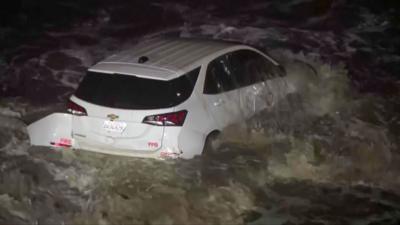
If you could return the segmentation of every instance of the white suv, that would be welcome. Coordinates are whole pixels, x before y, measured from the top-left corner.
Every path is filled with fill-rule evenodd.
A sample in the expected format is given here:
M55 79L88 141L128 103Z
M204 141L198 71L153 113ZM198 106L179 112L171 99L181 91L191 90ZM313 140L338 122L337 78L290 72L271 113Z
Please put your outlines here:
M68 102L68 113L54 113L28 126L31 144L36 145L80 149L106 153L131 156L161 158L191 158L201 153L215 135L228 125L241 121L268 107L272 107L285 94L283 77L285 73L276 61L259 51L249 46L228 42L179 38L177 39L160 39L144 42L130 50L109 57L90 68L75 93Z

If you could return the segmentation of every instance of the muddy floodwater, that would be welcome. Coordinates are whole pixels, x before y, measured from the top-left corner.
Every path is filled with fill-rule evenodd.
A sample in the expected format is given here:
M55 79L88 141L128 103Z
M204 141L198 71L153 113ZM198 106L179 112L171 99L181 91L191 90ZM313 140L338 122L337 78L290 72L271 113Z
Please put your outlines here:
M82 20L63 30L55 29L47 31L29 40L22 39L20 46L1 51L0 64L0 224L208 224L289 225L296 224L347 225L400 225L400 83L398 79L400 57L395 49L399 49L399 26L392 21L391 13L382 14L371 6L362 6L344 1L319 4L314 1L288 1L284 3L267 3L255 1L231 13L220 4L209 3L203 8L193 7L190 2L177 1L173 3L155 3L145 7L160 11L156 18L164 21L163 26L157 25L151 20L146 23L136 23L124 9L125 5L120 3ZM29 146L26 124L52 112L64 110L65 101L73 92L84 75L87 68L108 55L147 39L160 36L193 37L233 40L257 46L266 51L284 65L288 74L281 88L290 93L271 108L259 113L252 118L226 128L222 133L220 150L212 154L188 160L159 160L112 156L76 150ZM298 18L306 18L301 24ZM391 35L380 36L384 32Z

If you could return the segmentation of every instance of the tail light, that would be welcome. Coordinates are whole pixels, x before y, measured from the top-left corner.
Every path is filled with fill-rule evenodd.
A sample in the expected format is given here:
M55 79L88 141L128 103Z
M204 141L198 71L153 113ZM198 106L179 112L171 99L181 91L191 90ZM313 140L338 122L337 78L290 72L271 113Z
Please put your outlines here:
M147 116L143 119L143 123L160 126L183 126L187 113L187 111L186 110L182 110L177 112L162 114Z
M81 106L70 100L68 100L67 105L67 111L72 114L78 116L87 116L87 112L86 109Z

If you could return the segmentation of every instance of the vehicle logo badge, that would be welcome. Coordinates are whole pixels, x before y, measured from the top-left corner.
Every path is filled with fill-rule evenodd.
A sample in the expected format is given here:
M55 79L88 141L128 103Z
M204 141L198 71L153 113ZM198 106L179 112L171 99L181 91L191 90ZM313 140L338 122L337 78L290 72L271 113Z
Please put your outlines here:
M119 118L119 116L114 114L108 114L107 117L108 119L109 117L110 121L113 121Z

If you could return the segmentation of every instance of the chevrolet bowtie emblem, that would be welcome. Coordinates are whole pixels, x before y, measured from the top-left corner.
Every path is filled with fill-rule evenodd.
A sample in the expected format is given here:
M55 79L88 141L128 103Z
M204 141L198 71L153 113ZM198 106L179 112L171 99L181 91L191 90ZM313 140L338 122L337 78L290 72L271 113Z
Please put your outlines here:
M112 121L113 121L119 118L119 116L114 114L108 114L107 117L108 118Z

